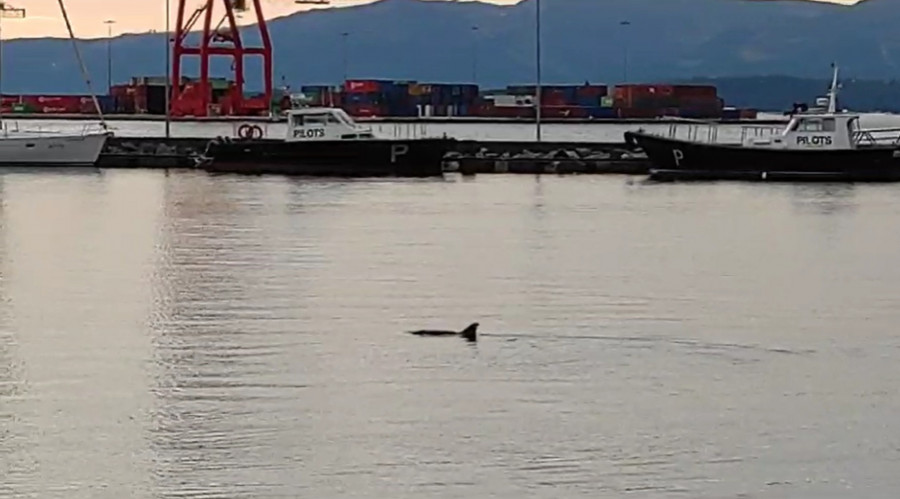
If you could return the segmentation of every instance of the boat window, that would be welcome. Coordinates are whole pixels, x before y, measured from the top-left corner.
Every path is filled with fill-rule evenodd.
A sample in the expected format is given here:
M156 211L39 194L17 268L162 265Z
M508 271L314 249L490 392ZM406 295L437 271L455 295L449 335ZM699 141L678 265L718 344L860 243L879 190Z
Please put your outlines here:
M822 131L829 132L834 132L836 129L835 119L831 118L828 118L824 119L822 123L823 123Z
M823 125L821 119L804 119L800 124L799 131L810 132L819 132L823 131Z
M304 119L303 115L293 115L292 120L292 126L297 127L302 127L304 124Z

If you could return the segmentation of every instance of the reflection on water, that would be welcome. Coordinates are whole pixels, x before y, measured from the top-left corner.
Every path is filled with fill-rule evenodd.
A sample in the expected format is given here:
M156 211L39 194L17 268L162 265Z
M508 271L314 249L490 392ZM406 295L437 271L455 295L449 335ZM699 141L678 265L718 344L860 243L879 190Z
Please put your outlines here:
M474 179L339 181L131 172L84 175L0 175L0 497L623 497L800 497L887 496L900 485L895 475L899 362L897 269L889 264L900 245L893 223L900 210L893 188L885 186L806 186L716 183L640 185L620 177L482 176ZM416 338L403 331L421 327L462 328L477 319L484 333L475 347L455 338Z

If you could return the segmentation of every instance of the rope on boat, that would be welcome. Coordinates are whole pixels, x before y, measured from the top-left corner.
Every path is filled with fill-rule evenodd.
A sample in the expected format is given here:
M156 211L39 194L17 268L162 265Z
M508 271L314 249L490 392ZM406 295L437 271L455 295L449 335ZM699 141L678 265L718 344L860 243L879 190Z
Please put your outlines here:
M107 125L97 98L92 88L90 77L82 58L78 46L63 0L58 0L59 5L68 30L69 34L83 77L85 81L99 117L99 119L104 130L109 130Z

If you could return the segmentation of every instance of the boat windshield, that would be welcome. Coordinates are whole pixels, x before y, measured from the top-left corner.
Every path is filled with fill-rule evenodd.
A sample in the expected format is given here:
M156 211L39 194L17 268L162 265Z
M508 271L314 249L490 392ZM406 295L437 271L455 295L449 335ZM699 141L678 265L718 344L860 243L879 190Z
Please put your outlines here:
M322 126L332 124L339 124L342 122L330 113L323 113L295 114L292 119L292 126L296 127L309 126Z
M354 126L354 122L344 110L341 109L334 112L334 116L342 123L348 126L352 127Z
M785 132L836 132L836 120L833 118L811 117L797 117L788 126Z

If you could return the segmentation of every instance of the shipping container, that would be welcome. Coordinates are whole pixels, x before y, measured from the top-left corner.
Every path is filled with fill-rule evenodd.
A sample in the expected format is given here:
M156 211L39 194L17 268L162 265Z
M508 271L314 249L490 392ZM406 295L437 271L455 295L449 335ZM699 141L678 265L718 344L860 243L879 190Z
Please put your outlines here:
M477 115L484 117L517 118L533 118L535 115L535 108L532 106L495 106L488 102L478 107Z
M710 85L675 85L674 88L675 95L679 97L717 97L717 87Z
M80 104L81 96L73 95L57 95L53 96L43 95L23 95L20 102L28 104L36 113L49 114L76 114L80 112Z
M135 112L134 102L133 95L125 95L121 96L115 96L115 113L120 114L134 114Z
M408 92L410 96L414 96L418 97L421 96L430 95L431 91L431 86L426 84L411 84L408 88Z
M586 109L590 118L599 119L611 119L618 118L618 110L611 107L594 107Z
M344 91L348 93L377 93L381 92L385 82L378 80L347 80L344 85Z
M554 91L551 93L547 93L543 94L541 101L541 106L564 106L573 104L572 100L565 95Z
M583 85L577 87L575 91L576 97L583 98L598 98L603 97L608 95L608 90L607 86L603 85Z
M369 104L351 104L344 107L345 111L352 116L359 117L368 117L383 116L384 114L380 106Z

